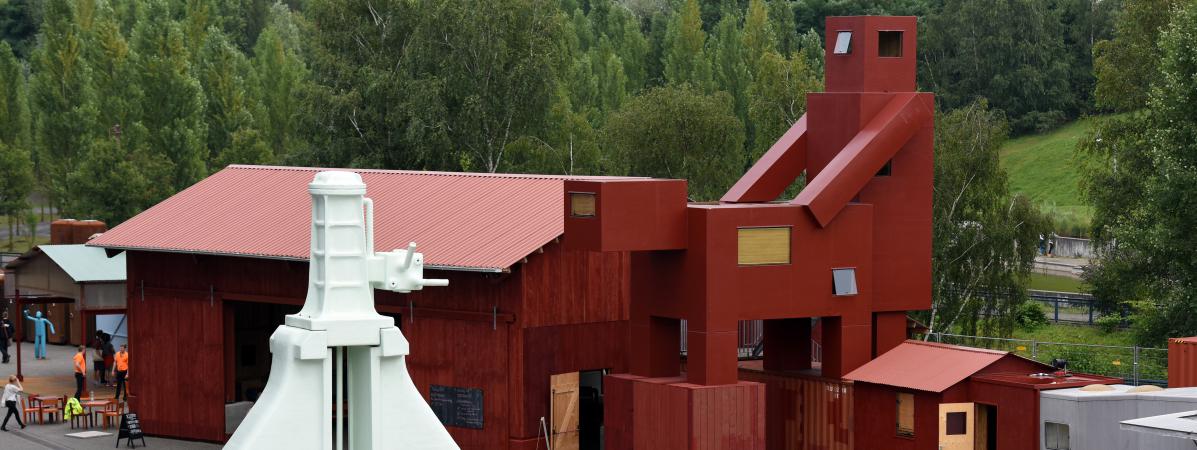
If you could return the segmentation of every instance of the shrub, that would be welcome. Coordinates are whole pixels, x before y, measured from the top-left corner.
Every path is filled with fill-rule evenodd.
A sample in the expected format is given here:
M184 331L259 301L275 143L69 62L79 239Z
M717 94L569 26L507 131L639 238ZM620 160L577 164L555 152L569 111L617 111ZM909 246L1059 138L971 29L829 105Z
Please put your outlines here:
M1108 314L1100 317L1094 320L1096 326L1104 333L1108 334L1114 332L1122 325L1123 318L1116 314Z
M1028 331L1032 331L1048 324L1049 320L1045 311L1040 303L1032 300L1026 300L1016 308L1016 322L1020 328Z

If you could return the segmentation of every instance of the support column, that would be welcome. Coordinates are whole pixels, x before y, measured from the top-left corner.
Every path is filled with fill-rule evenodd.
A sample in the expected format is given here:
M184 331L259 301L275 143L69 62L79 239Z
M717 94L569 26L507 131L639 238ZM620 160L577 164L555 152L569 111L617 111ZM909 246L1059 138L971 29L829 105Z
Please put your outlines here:
M722 316L717 318L693 319L688 321L687 339L688 343L687 372L687 380L691 383L702 385L718 385L733 384L737 382L738 360L737 347L738 341L737 322L734 317Z
M807 318L795 319L772 319L763 321L763 331L764 355L763 366L765 370L794 371L811 369L811 320Z
M630 361L630 372L635 375L647 377L672 377L680 375L680 340L681 332L679 319L650 316L634 316L630 325L631 330Z
M907 319L906 312L900 311L898 312L882 312L874 313L873 321L874 327L873 326L874 339L872 357L875 358L883 354L896 347L906 340L907 336Z
M855 314L843 316L822 318L823 327L822 368L822 376L832 378L840 378L869 361L872 353L872 325L871 316L867 314Z

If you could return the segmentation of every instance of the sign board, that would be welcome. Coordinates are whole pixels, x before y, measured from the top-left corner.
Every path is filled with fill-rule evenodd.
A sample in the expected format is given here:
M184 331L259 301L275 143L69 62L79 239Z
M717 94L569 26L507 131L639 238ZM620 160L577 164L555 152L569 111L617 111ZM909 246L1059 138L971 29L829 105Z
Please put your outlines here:
M482 429L484 424L483 414L484 410L483 403L483 393L482 389L435 385L431 385L430 394L431 399L430 404L435 414L444 425L474 429Z
M141 429L138 417L136 413L127 413L121 415L121 419L118 431L117 445L119 445L122 439L127 439L127 445L135 447L134 440L140 440L143 446L146 446L143 433Z

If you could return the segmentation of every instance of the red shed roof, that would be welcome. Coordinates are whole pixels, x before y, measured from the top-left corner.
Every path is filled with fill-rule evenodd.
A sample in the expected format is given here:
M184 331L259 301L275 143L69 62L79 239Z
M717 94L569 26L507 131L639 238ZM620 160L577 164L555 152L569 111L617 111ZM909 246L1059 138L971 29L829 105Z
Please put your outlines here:
M900 387L931 392L941 392L973 375L1009 354L1008 352L909 340L848 374L844 378L849 380Z
M568 177L552 176L343 169L360 173L367 186L367 196L375 200L375 248L379 250L405 248L408 242L417 242L428 267L452 270L502 271L563 234L563 180ZM87 245L108 248L241 256L306 261L310 250L310 197L306 189L317 171L329 169L232 165L167 199L90 241Z

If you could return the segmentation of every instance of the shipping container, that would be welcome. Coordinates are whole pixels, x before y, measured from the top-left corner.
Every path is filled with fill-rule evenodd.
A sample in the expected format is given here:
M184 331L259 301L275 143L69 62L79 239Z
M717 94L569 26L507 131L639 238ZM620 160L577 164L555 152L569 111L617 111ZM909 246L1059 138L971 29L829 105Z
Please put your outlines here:
M853 450L853 435L851 427L853 415L853 382L836 379L824 378L809 373L764 371L760 361L743 361L739 370L739 380L759 382L766 385L766 441L768 450Z

